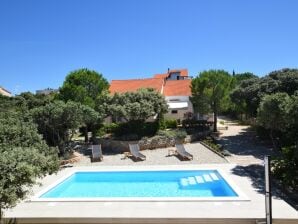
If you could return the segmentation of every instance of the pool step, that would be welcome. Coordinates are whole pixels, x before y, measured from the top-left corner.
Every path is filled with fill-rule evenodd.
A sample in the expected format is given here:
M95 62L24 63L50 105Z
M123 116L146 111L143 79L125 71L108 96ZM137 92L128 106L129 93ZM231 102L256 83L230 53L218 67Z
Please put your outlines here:
M195 186L199 184L202 184L210 182L217 181L219 180L218 176L214 173L209 173L211 174L204 174L201 176L193 176L182 178L180 180L180 184L182 187L186 187Z
M210 173L211 178L214 180L219 180L218 176L214 173Z
M211 177L207 174L204 174L203 177L206 182L212 182L213 181Z

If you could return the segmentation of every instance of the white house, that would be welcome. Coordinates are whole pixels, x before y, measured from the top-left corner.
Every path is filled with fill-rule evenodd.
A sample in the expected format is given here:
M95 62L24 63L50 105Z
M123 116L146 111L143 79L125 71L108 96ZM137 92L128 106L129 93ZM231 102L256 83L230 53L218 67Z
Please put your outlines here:
M12 95L12 93L0 86L0 94L6 96L11 97Z

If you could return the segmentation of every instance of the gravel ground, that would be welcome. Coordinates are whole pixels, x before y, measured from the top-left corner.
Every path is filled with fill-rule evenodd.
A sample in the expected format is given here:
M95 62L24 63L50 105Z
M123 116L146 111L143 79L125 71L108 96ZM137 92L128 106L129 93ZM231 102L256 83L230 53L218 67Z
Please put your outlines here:
M146 156L146 161L134 161L130 158L123 159L124 155L122 154L112 154L108 155L103 152L103 161L99 162L95 162L91 163L90 156L82 156L79 162L72 165L77 166L102 166L100 165L106 166L113 165L111 166L119 165L123 166L124 165L136 165L134 166L143 165L163 165L198 164L227 163L226 159L223 158L214 153L199 143L192 143L188 144L185 144L185 149L193 155L193 160L187 161L183 161L178 157L174 155L168 157L168 150L176 148L173 147L156 149L154 150L144 150L140 152Z

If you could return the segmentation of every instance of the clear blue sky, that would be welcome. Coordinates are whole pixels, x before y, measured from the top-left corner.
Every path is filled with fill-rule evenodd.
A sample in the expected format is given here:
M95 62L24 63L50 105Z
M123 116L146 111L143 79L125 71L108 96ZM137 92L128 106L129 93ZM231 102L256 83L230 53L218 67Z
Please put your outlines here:
M149 77L153 74L165 72L168 68L188 68L191 75L197 75L201 70L216 69L224 69L228 71L244 72L249 71L261 76L265 75L271 71L286 67L296 68L298 64L298 0L249 0L245 1L237 0L146 0L34 0L0 0L0 85L15 93L26 91L33 91L49 87L56 88L62 85L65 77L70 71L84 67L95 70L101 73L109 80Z

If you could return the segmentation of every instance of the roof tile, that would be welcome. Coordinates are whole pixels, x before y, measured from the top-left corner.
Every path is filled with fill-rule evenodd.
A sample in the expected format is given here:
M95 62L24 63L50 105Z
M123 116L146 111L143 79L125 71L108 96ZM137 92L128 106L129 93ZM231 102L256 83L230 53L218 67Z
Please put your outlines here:
M191 80L189 79L185 79L187 80L170 80L166 81L164 88L163 95L166 96L191 96Z
M141 79L121 80L112 80L111 84L110 85L109 91L113 94L117 92L118 93L124 93L130 91L137 91L138 89L147 88L151 88L155 89L159 92L161 92L161 91L164 81L163 79L153 78L149 78L147 79Z

